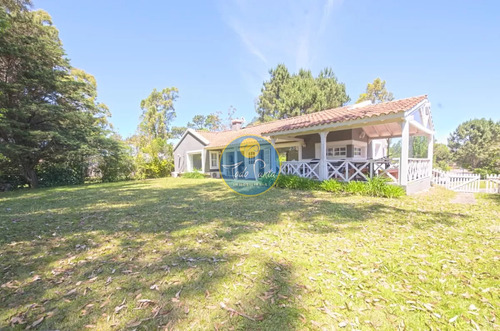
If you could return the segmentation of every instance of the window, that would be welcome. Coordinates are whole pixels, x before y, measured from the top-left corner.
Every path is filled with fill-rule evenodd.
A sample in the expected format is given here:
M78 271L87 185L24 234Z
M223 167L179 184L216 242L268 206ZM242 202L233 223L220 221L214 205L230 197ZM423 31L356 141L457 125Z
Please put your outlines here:
M362 148L358 147L354 147L354 156L362 156Z
M270 164L270 151L271 153L270 149L265 149L264 152L264 161L266 164Z
M334 156L334 148L327 148L327 157L331 157Z
M219 153L217 152L210 152L210 168L213 169L217 169L219 166Z
M248 160L249 164L254 164L255 162L256 153L254 152L249 152L248 155Z
M346 156L347 152L347 148L345 147L335 147L333 153L334 156L338 157L342 156Z

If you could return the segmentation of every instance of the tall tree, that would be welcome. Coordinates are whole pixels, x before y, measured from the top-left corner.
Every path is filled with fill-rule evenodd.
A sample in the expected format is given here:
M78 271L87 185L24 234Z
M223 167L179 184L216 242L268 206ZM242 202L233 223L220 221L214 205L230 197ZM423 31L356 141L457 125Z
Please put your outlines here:
M68 155L77 151L88 141L88 137L97 134L100 129L95 125L95 117L100 117L100 111L95 103L91 102L94 87L87 80L93 80L82 71L73 71L64 53L57 29L53 26L50 15L44 11L15 10L2 6L0 12L4 20L3 28L0 39L0 151L9 161L11 167L18 170L32 188L38 187L38 177L35 169L40 162L56 162ZM22 4L29 1L17 1Z
M174 105L174 101L178 98L178 90L175 86L169 88L165 88L158 92L155 88L146 99L142 100L140 106L143 112L141 118L141 122L139 126L140 133L151 139L159 138L167 140L171 122L176 116Z
M339 82L330 68L326 68L315 78L309 70L300 69L298 74L290 74L285 65L281 64L275 68L270 70L270 80L263 83L261 94L258 98L256 108L260 122L286 118L316 112L327 109L341 106L351 100L345 91L345 85Z
M385 86L386 82L385 79L383 82L380 78L376 78L372 83L368 83L365 93L360 94L359 99L355 102L358 103L369 100L373 103L377 103L390 101L394 100L393 94L387 90Z
M178 97L178 89L175 87L169 87L157 92L155 88L148 97L140 102L140 106L142 110L141 121L138 127L138 133L129 139L129 143L134 146L135 161L137 168L137 176L140 178L151 178L164 177L170 174L173 167L172 146L167 140L172 137L170 125L172 120L176 117L174 102Z
M467 121L459 125L457 129L451 134L448 140L448 145L453 155L455 162L462 167L471 170L481 170L491 173L500 173L500 121L496 122L490 119L483 119L475 119Z

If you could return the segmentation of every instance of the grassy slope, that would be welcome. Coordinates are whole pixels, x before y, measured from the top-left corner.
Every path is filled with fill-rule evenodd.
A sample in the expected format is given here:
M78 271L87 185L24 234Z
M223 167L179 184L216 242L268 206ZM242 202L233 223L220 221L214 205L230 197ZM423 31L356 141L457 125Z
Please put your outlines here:
M498 328L499 284L499 252L498 248L500 201L496 198L483 196L474 206L449 204L452 192L436 190L428 194L394 200L362 197L336 197L320 192L305 192L274 189L260 197L248 198L232 193L218 180L162 179L153 181L115 183L0 194L0 329L9 327L10 321L26 322L20 328L76 330L86 327L102 330L122 328L151 329L161 326L166 329L317 329L335 327L362 329L407 329ZM231 313L231 308L246 316Z

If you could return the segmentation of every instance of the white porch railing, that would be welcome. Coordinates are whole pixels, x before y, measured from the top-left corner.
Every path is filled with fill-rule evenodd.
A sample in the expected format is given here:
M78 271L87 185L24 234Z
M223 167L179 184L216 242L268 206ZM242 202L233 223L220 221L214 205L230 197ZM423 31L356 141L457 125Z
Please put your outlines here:
M376 160L328 160L326 164L327 175L328 180L332 178L347 182L354 180L367 180L372 177L377 176L385 176L395 182L398 182L399 164L399 159L380 159ZM309 160L307 161L288 161L282 162L281 169L281 173L289 175L294 175L314 179L320 179L320 160Z
M408 182L411 182L425 178L429 178L431 175L431 159L415 158L408 158Z
M314 163L309 161L288 161L286 162L282 162L281 167L281 173L289 175L295 175L307 178L316 179L320 179L319 172L320 174L319 167L319 162Z

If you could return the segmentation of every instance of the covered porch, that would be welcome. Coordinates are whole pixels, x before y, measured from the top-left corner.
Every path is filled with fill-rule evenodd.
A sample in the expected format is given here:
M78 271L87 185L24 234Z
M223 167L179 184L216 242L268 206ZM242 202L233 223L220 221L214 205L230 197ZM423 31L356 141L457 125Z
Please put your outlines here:
M432 173L433 143L433 129L430 111L430 103L426 99L414 107L408 110L390 114L359 119L351 121L337 122L313 128L298 128L278 131L269 133L271 140L279 151L289 149L294 151L286 154L281 163L281 173L294 175L319 180L335 179L344 182L355 181L365 181L376 176L386 177L393 183L405 187L408 193L413 193L429 187ZM427 137L419 140L420 145L425 144L426 151L418 153L414 151L412 142L416 137ZM389 152L388 139L398 138L399 141L391 156Z

